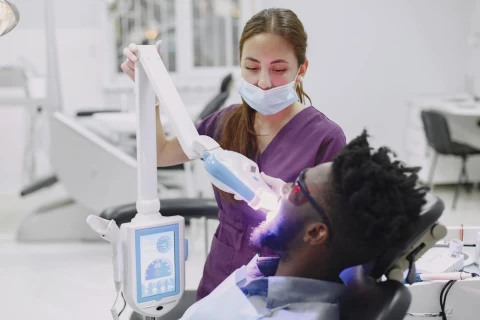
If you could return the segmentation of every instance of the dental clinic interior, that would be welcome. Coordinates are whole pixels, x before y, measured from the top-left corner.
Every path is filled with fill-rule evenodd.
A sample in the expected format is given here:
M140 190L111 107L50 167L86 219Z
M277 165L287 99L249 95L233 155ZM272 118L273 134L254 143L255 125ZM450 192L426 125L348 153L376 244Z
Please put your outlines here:
M338 0L0 0L0 289L0 319L80 320L261 319L428 319L454 320L479 319L480 279L480 0ZM372 194L390 189L400 204L396 208L377 202L412 220L393 219L388 209L357 230L360 236L381 223L402 235L398 241L369 256L369 260L341 270L335 280L320 277L348 257L338 257L352 241L342 238L342 224L356 226L352 219L335 217L327 191L344 195L356 187L360 205L374 209ZM360 191L380 181L395 169L406 173L365 194ZM368 139L367 153L350 155L357 139ZM343 189L338 187L338 177L349 161L353 161ZM271 254L279 268L271 274L262 265ZM422 203L414 213L406 204L421 193ZM310 251L318 271L302 262ZM342 206L345 212L360 209L349 202ZM390 157L381 161L374 156L384 152ZM363 163L378 161L375 170ZM349 180L354 174L365 178ZM316 215L310 221L302 215ZM284 221L303 221L300 225ZM371 176L360 173L374 170Z

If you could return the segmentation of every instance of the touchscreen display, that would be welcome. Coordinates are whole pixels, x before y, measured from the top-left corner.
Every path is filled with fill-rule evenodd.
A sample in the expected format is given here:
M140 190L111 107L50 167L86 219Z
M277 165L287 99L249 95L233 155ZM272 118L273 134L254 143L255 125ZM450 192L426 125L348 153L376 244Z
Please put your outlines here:
M137 260L137 294L139 302L143 302L163 298L159 296L170 296L178 293L179 286L178 275L178 224L171 226L165 226L140 230L136 230Z

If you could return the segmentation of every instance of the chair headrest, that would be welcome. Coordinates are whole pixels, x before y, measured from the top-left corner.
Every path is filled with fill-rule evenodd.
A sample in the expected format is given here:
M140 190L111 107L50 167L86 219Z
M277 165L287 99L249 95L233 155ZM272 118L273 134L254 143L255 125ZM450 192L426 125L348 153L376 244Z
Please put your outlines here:
M376 320L396 320L404 319L411 302L411 295L408 289L402 284L404 271L409 269L408 282L413 283L415 279L415 270L414 263L426 251L445 236L447 231L445 227L437 222L444 209L444 204L440 199L431 194L427 194L427 202L422 209L419 218L415 223L410 234L406 236L404 240L389 248L373 262L367 264L346 269L340 275L346 286L339 303L340 315L341 320L361 319ZM380 281L381 275L386 275L388 280Z
M229 87L232 81L233 77L234 76L230 73L231 74L226 75L223 79L221 83L220 93L221 92L225 92L229 90Z
M403 281L403 271L410 269L409 279L409 283L415 282L415 270L411 270L414 266L414 262L437 242L446 236L447 230L445 226L437 223L444 210L444 205L442 200L429 192L426 197L426 203L423 207L418 220L414 224L410 235L406 236L404 240L389 248L374 261L365 265L364 268L369 276L375 279L379 279L382 275L386 275L390 279L399 281Z

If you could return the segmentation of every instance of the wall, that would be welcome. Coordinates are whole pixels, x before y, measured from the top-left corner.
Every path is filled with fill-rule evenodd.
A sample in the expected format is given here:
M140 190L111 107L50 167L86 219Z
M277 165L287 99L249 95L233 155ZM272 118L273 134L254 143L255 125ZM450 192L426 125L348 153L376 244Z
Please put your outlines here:
M254 11L271 6L291 8L299 15L309 34L308 54L310 65L305 84L306 90L312 98L314 105L343 127L349 139L354 137L364 128L368 128L376 144L388 144L402 156L404 129L406 118L406 99L418 94L441 93L453 93L464 90L465 73L470 72L476 74L476 88L480 88L480 50L468 47L465 40L471 29L480 30L480 6L474 0L454 1L446 0L396 1L368 0L358 1L296 0L253 0ZM120 99L104 92L103 84L108 83L108 56L103 12L106 1L91 0L77 1L53 0L57 33L59 64L65 111L70 114L77 110L107 105L116 107ZM43 0L15 0L21 14L21 21L15 30L0 39L0 65L21 63L26 58L41 76L46 72L46 54L44 28ZM27 120L23 112L2 111L0 106L0 136L10 137L16 127L15 139L2 139L0 149L12 151L1 155L0 193L18 191L18 179L7 178L7 171L20 173L23 138L20 133ZM201 105L213 94L201 87L181 95L186 104Z
M470 46L468 50L468 60L467 69L466 73L469 75L472 82L469 83L471 89L473 89L471 93L475 94L476 96L480 96L480 1L476 0L474 3L473 7L469 21L469 35L476 33L478 43L474 46Z
M305 81L305 88L316 107L342 126L349 139L360 133L363 128L368 128L375 144L386 144L398 152L401 157L403 153L403 131L407 116L406 99L418 94L441 93L452 93L463 91L467 52L466 37L473 1L426 0L418 1L389 1L373 0L353 1L263 0L262 7L285 7L294 10L305 25L309 38L308 57L311 63Z

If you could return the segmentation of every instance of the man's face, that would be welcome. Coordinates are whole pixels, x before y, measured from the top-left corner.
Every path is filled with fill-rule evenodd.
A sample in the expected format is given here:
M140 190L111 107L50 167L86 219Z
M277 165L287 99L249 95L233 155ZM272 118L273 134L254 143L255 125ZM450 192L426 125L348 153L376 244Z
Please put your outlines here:
M252 244L260 248L266 247L279 252L285 252L295 239L297 237L302 237L306 226L310 216L317 214L311 204L307 201L295 201L296 196L295 192L301 192L292 184L290 190L283 196L278 214L273 219L262 222L258 227L254 229L251 238ZM317 166L306 171L305 178L305 184L311 196L319 205L323 207L322 191L324 191L327 184L330 171L331 163L326 163ZM297 196L302 196L302 194L298 194Z

